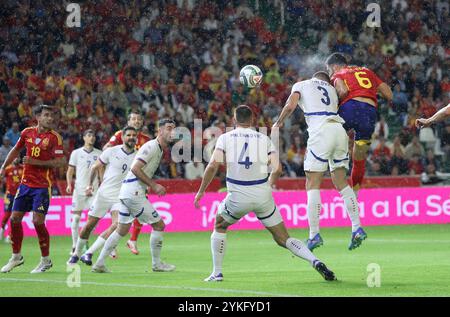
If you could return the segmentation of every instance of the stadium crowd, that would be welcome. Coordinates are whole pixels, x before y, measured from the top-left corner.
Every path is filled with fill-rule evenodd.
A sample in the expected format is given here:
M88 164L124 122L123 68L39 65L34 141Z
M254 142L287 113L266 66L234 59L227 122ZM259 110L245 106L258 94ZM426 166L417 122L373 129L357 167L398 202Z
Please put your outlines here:
M195 118L202 119L202 127L232 127L232 109L240 104L248 104L256 114L258 126L271 127L290 93L292 84L311 75L313 71L322 69L325 56L335 51L346 53L356 64L367 65L392 87L394 94L393 103L379 103L380 120L375 131L368 167L368 175L410 175L447 170L450 162L450 122L445 122L419 133L414 126L414 119L432 115L450 101L448 30L449 26L449 3L445 1L378 1L381 8L381 26L372 28L366 26L367 11L363 1L312 1L235 1L180 0L176 1L102 0L81 3L81 27L67 28L65 4L59 1L21 1L3 0L0 6L0 136L3 143L0 149L0 164L19 137L21 130L33 123L32 108L41 103L56 105L59 116L57 130L63 136L66 155L82 144L82 132L90 127L96 131L97 147L101 148L115 132L126 124L127 114L132 110L142 110L145 119L144 132L154 137L156 119L167 116L174 117L178 125L193 129ZM304 117L299 108L282 129L281 152L285 177L302 176L307 137ZM197 178L202 175L204 163L172 163L168 151L158 173L161 178ZM260 65L264 73L264 83L259 87L248 91L239 82L239 68L246 64ZM62 169L56 172L55 177L64 178Z

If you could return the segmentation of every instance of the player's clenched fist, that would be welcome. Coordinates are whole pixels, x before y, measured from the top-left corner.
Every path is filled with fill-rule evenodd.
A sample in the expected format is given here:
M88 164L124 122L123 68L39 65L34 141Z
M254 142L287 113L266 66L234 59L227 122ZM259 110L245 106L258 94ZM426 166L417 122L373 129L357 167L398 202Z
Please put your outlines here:
M416 119L415 124L417 128L429 127L432 123L431 121L430 123L430 120L422 118L418 119Z
M154 192L159 196L165 195L166 194L166 190L165 187L159 184L157 184L152 188L153 192Z

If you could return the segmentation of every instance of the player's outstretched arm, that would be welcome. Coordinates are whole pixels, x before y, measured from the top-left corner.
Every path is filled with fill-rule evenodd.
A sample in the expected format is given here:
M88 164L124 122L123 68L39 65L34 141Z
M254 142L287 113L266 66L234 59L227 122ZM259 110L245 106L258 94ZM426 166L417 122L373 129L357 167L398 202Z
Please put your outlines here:
M278 128L282 127L284 120L292 114L296 107L301 97L300 92L295 92L291 93L286 102L285 106L284 106L280 115L277 121L274 123L273 128Z
M383 83L380 84L377 89L378 93L380 93L382 97L389 101L391 101L393 97L393 93L391 89L387 84L383 82Z
M417 119L415 123L415 124L417 128L428 127L433 124L444 120L447 118L450 118L450 104L447 105L447 106L441 109L437 112L431 117L427 119L423 118Z
M19 156L21 148L21 147L18 146L19 141L11 150L8 154L4 162L0 168L0 175L3 179L5 172L5 168L8 166Z
M224 161L224 152L219 149L215 149L213 153L209 163L205 170L202 180L201 185L195 197L194 204L196 208L199 208L199 202L201 198L202 198L204 194L206 189L209 185L215 176L220 166Z

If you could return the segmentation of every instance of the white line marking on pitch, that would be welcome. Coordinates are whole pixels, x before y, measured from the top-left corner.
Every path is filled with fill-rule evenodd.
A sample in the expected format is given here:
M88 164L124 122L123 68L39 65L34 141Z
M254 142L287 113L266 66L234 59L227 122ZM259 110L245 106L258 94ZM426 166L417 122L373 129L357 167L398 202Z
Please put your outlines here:
M120 283L105 283L85 281L86 282L81 282L81 285L107 286L126 287L140 288L161 289L171 289L182 290L199 291L203 291L225 293L235 293L266 296L273 297L300 297L299 295L285 294L280 294L248 290L221 289L210 288L192 287L167 286L153 285L134 284ZM66 281L55 280L35 279L4 278L0 278L0 282L4 281L19 282L41 282L45 283L66 284Z

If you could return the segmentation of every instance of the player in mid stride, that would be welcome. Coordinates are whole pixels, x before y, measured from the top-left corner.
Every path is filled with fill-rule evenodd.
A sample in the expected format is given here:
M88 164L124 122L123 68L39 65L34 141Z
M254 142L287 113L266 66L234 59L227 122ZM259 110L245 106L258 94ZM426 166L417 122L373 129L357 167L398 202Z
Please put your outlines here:
M215 228L211 236L211 247L213 263L213 273L204 281L211 282L223 281L222 265L226 247L226 236L227 228L252 211L272 235L278 245L291 251L294 255L307 261L327 280L331 281L336 279L334 273L327 268L324 263L315 257L303 242L289 236L280 213L273 199L271 187L281 174L282 170L278 155L272 142L268 137L252 128L253 114L250 108L244 104L235 109L234 117L236 129L222 135L218 138L214 152L204 174L201 185L195 197L194 205L199 209L199 202L216 173L222 163L226 162L227 172L226 178L228 194L219 207L215 223ZM268 174L270 165L272 170L269 176Z
M352 250L360 245L367 235L360 225L359 210L355 193L347 183L346 174L349 167L348 136L343 126L344 120L337 114L338 104L338 97L335 89L330 83L330 78L326 72L316 72L311 79L295 83L278 120L274 123L274 128L281 127L286 117L290 115L298 105L303 109L308 127L308 133L307 154L305 158L304 167L307 181L306 186L308 200L307 210L310 232L308 243L308 248L312 250L322 245L323 241L319 231L319 220L322 207L320 193L320 187L324 173L329 167L333 182L343 198L346 209L352 223L352 235L349 250Z
M0 170L0 174L3 178L5 167L13 162L19 155L22 148L26 148L26 155L23 159L24 167L22 179L15 197L10 220L11 230L11 237L13 254L8 263L2 267L1 272L6 273L23 264L25 260L21 254L23 235L22 220L26 212L33 211L33 222L38 238L41 251L41 260L37 267L30 273L42 273L50 269L53 265L49 256L50 250L50 237L45 224L45 220L50 201L51 187L50 172L51 168L64 166L65 162L62 137L52 129L54 121L54 108L47 105L39 105L35 112L37 121L37 126L26 128L21 132L19 140L9 153Z
M163 149L167 148L173 141L174 137L175 122L171 119L161 119L158 124L158 136L154 139L146 143L141 147L132 163L131 168L124 179L118 196L120 200L118 227L108 238L97 260L92 269L93 273L108 273L109 271L105 265L105 260L111 252L118 244L121 238L127 234L135 218L142 224L150 224L153 230L150 236L150 244L152 260L152 270L156 272L169 272L175 270L175 266L161 261L161 254L163 243L163 232L166 225L147 198L147 186L153 192L160 196L166 193L165 188L161 185L156 183L152 178L159 166L163 153Z

